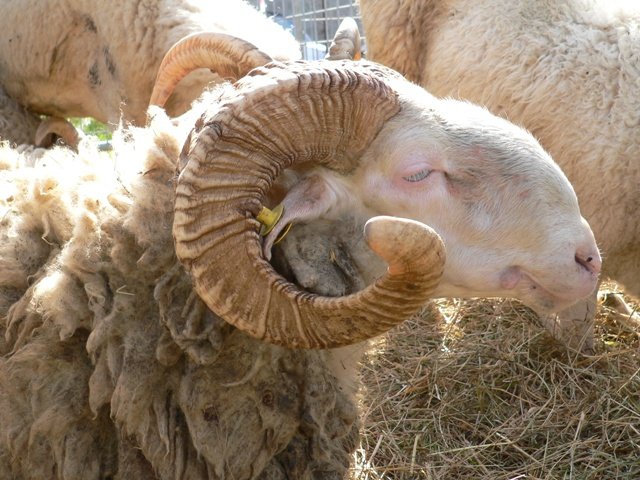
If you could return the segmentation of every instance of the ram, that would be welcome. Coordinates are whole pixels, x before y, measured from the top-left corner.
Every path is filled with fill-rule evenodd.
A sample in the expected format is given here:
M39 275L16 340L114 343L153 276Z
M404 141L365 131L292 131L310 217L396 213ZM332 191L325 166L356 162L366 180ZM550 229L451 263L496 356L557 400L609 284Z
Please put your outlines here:
M33 112L60 117L91 117L115 127L121 119L144 126L146 111L157 71L164 54L181 38L198 31L212 31L229 34L253 43L274 58L293 60L300 57L299 47L292 36L243 0L168 0L154 1L96 2L89 0L72 0L61 4L44 0L20 0L3 4L0 26L5 41L0 42L0 83L11 97ZM219 78L205 70L192 75L180 84L166 108L173 116L184 112L207 84Z
M377 0L360 0L370 58L396 69L437 96L450 96L476 102L530 130L565 172L575 189L585 216L593 228L605 260L603 274L623 284L628 294L640 296L640 223L639 219L640 151L640 98L637 94L640 75L640 10L630 2L615 2L574 0L560 3L546 0L508 2L455 0L450 3L436 0L388 2ZM577 346L585 335L590 344L595 298L593 298L564 313L556 325L554 318L546 318L550 329L560 328L560 336Z
M567 179L530 134L474 105L436 98L382 66L363 62L272 63L254 70L237 83L206 92L194 110L204 111L188 133L189 114L171 121L160 108L150 109L151 125L118 132L114 164L93 161L94 150L55 150L33 166L8 146L2 150L2 222L0 226L0 312L5 340L0 368L0 471L7 478L46 478L53 472L60 478L337 478L344 476L357 439L355 366L367 340L407 318L434 295L499 295L516 297L535 307L553 312L587 295L595 288L601 262L591 230L580 214L576 197ZM343 232L350 242L365 241L389 266L369 266L364 276L382 274L362 290L344 280L346 296L326 297L304 290L282 277L267 260L273 239L287 222L321 222L348 219L353 226L366 221L364 234ZM285 212L270 235L261 238L259 217L281 202ZM284 237L285 262L296 239ZM331 286L317 285L315 291L328 294Z

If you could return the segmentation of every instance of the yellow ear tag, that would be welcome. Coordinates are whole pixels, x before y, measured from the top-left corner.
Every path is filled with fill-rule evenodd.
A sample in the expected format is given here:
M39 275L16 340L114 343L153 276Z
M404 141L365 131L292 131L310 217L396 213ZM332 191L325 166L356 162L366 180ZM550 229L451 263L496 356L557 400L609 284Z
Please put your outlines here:
M284 209L283 205L279 204L271 210L263 206L256 218L262 225L260 231L260 236L266 236L271 232L282 216ZM287 235L291 228L292 224L288 224L279 235L273 243L276 244L282 240Z

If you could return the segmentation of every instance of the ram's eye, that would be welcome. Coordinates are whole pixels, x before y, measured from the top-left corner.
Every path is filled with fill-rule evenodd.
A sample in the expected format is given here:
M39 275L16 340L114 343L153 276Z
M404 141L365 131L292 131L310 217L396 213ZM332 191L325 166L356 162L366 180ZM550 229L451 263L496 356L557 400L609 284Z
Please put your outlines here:
M431 172L432 171L428 169L424 169L420 171L411 175L402 177L405 180L409 182L418 182L426 178Z

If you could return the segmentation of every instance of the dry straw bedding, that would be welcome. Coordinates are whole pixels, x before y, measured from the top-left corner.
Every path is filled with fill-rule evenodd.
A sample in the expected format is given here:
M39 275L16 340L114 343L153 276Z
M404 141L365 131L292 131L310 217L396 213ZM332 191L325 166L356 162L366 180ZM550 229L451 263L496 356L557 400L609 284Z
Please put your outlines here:
M364 480L391 479L528 479L640 479L640 341L638 335L612 311L602 308L597 320L597 354L589 357L572 354L560 346L535 323L535 315L515 302L478 300L462 302L441 302L388 334L367 358L362 373L364 385L361 402L362 416L362 447L357 453L351 479Z

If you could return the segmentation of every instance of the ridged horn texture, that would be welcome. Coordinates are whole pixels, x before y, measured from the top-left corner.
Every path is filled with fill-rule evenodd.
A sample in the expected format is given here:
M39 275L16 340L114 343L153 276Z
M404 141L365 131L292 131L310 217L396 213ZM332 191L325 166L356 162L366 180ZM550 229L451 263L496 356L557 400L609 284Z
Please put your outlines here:
M272 63L256 70L236 84L236 95L225 99L202 118L185 146L176 187L175 212L173 231L178 256L192 276L197 293L213 311L238 328L257 338L291 348L331 348L359 342L384 332L416 313L427 300L440 279L444 262L444 250L441 240L431 229L417 222L388 218L371 221L366 232L370 245L390 264L387 273L366 289L349 296L329 298L303 291L280 276L262 256L257 215L272 184L282 170L296 164L310 162L347 174L358 166L362 154L388 120L399 112L400 104L396 94L387 82L396 73L368 62L320 62Z
M264 65L272 61L271 57L249 42L230 35L212 32L200 32L186 36L171 47L164 57L159 68L150 101L150 105L164 106L181 79L191 72L199 68L208 68L223 78L228 78L234 81L242 77L255 67Z
M34 140L37 147L43 148L47 148L53 145L57 137L61 138L64 143L72 149L77 150L79 144L80 138L78 133L74 126L67 120L59 117L49 117L40 122L36 131Z

